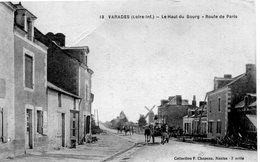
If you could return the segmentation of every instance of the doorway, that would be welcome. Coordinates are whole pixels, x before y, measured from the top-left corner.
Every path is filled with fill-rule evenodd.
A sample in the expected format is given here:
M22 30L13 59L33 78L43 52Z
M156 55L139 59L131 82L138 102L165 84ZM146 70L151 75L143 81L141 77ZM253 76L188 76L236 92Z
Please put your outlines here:
M61 130L62 136L62 147L65 147L65 113L61 113L62 121L62 132Z
M32 133L33 133L32 128L32 111L31 109L27 109L26 112L26 137L27 141L26 146L28 149L32 149L33 147L33 141L32 136L33 138Z

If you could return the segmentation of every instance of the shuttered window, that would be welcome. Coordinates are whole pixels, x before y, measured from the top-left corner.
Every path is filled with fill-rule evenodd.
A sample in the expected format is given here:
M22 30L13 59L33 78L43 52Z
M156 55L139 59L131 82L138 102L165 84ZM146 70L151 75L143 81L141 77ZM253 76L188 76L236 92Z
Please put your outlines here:
M25 87L32 89L33 89L33 57L26 54L25 55Z
M43 134L43 112L39 110L37 110L37 132L41 134Z

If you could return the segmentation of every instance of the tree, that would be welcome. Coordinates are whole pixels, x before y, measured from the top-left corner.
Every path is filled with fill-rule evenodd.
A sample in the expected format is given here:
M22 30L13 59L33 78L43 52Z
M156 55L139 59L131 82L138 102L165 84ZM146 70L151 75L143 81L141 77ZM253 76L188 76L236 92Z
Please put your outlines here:
M146 125L147 123L145 118L144 115L140 115L138 122L139 127L142 127Z

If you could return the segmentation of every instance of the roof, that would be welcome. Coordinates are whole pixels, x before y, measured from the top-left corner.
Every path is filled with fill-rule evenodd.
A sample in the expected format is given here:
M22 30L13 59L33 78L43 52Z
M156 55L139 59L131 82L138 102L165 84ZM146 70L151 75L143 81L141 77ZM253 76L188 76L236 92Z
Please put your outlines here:
M251 115L247 114L246 117L251 121L253 125L257 128L257 117L258 116L254 115L249 114Z
M28 16L34 19L37 19L37 17L28 10L25 8L24 7L21 3L20 1L18 4L14 4L14 5L16 8L16 10L22 10L26 12L27 16Z
M89 51L89 47L87 46L76 46L74 47L61 47L61 49L68 50L85 50L88 55Z
M15 11L16 8L14 4L10 2L0 2L1 3L3 4L13 11Z
M231 85L240 79L245 76L245 73L242 74L237 76L238 77L233 78L233 81L232 81L224 86L220 88L213 90L209 92L207 92L207 94L210 93L215 92L219 90L221 90L228 87L230 85Z
M66 91L61 88L58 87L50 82L48 82L47 85L48 88L51 89L55 90L62 93L70 96L73 97L80 99L82 98L78 96Z

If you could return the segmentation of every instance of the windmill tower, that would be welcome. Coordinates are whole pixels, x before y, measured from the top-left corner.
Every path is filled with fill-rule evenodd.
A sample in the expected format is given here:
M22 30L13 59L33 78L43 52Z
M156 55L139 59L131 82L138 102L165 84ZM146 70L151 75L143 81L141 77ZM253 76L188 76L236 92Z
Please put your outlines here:
M146 105L145 108L145 109L149 111L148 112L145 116L145 120L148 116L148 123L149 125L153 123L154 123L154 114L153 109L154 109L156 105L153 106L153 107L149 109Z

